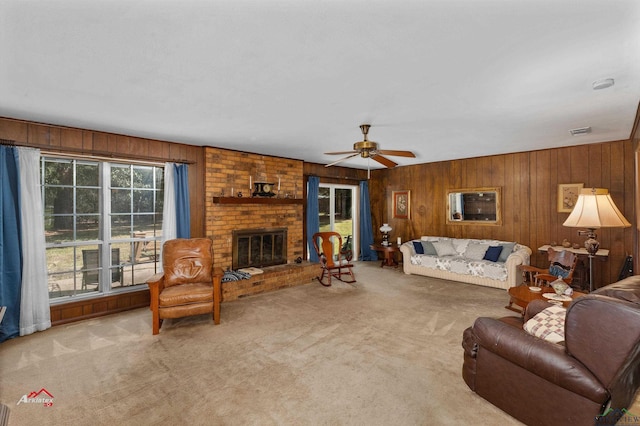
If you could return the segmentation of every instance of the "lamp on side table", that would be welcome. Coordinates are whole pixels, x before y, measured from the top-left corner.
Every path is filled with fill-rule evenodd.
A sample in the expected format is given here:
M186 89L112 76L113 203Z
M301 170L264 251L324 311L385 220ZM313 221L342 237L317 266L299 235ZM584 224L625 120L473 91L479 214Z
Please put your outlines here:
M619 210L613 201L607 189L599 188L592 188L590 189L582 189L577 200L576 205L563 225L569 227L587 228L587 230L582 230L578 231L578 235L588 236L585 242L585 247L589 254L589 292L593 291L593 279L592 266L593 258L598 250L600 245L597 240L596 229L607 227L611 228L620 227L629 227L631 225Z

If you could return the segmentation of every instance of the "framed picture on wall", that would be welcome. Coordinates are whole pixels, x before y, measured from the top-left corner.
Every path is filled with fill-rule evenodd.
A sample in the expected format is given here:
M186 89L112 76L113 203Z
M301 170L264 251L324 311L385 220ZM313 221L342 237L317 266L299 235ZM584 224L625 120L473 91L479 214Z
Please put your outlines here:
M393 213L392 217L398 219L409 219L410 213L410 190L405 190L403 191L393 191Z
M570 213L573 209L580 193L581 189L583 188L584 184L580 183L573 183L571 184L559 184L558 188L557 211Z

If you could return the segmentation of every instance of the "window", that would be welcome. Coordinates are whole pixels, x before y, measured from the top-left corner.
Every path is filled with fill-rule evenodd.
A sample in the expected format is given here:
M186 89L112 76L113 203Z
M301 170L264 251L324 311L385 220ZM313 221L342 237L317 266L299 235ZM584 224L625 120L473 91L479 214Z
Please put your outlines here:
M145 284L146 279L157 272L160 238L161 240L164 172L163 167L114 163L85 160L41 157L41 169L49 291L50 300L60 301L79 296L89 296L121 291Z

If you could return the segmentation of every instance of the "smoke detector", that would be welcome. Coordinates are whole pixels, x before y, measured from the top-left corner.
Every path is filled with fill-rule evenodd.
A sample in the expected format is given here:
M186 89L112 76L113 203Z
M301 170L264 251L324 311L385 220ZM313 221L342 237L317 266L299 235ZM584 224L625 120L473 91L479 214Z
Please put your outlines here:
M594 90L598 90L608 88L614 85L615 82L613 78L609 78L605 79L599 80L592 82L592 86Z

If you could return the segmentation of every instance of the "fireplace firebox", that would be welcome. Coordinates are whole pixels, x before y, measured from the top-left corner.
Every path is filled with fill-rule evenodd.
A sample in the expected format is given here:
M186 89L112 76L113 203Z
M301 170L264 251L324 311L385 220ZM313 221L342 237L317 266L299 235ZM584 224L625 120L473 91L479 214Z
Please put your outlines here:
M287 228L262 228L260 229L250 229L233 231L232 247L232 267L234 270L242 268L253 267L263 267L283 264L287 263Z

